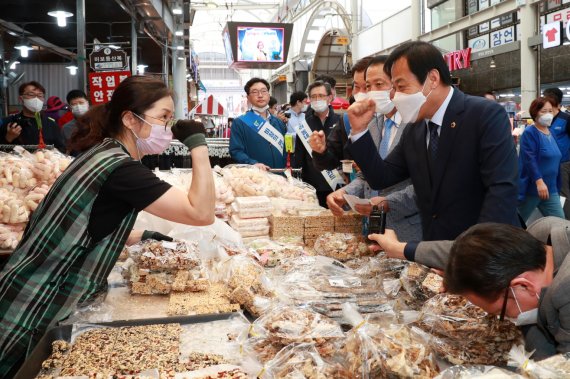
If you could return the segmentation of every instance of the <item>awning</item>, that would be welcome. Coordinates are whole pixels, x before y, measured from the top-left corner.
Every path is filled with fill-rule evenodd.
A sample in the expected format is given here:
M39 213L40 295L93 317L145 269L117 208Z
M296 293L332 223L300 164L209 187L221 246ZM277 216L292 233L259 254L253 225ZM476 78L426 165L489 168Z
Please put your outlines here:
M210 95L194 108L190 113L192 114L209 115L224 116L226 113L224 107L215 99L213 95Z

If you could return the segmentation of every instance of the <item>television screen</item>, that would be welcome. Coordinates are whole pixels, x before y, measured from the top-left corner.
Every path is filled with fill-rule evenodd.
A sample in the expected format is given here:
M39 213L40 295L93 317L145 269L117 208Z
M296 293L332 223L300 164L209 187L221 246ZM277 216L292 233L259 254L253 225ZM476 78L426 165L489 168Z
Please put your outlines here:
M284 37L284 28L256 27L249 27L237 26L237 32L238 38L237 43L238 55L237 60L241 62L279 62L283 63Z
M251 68L272 69L277 68L286 62L292 31L293 24L277 23L228 22L224 30L223 35L227 58L231 68Z

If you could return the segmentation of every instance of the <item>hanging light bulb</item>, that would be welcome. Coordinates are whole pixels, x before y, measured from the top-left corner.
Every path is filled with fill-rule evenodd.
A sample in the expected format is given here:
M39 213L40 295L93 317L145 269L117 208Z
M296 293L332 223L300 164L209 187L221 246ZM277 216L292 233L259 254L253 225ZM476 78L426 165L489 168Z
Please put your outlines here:
M140 65L138 65L137 68L138 73L142 75L143 74L145 73L145 69L149 66L142 64Z
M23 36L18 44L19 45L14 46L14 48L20 51L20 56L24 58L28 57L29 55L29 50L32 50L32 48L28 43L27 41Z
M10 69L13 70L17 69L16 68L16 65L21 63L19 61L15 61L10 65Z
M73 13L62 10L54 10L56 11L51 11L47 13L48 15L56 18L57 20L57 25L60 27L65 27L67 24L67 18L73 16Z
M493 56L490 63L490 66L489 67L493 69L496 68L496 64Z
M70 75L74 76L75 74L76 76L78 68L77 66L72 64L72 65L65 67L70 70Z

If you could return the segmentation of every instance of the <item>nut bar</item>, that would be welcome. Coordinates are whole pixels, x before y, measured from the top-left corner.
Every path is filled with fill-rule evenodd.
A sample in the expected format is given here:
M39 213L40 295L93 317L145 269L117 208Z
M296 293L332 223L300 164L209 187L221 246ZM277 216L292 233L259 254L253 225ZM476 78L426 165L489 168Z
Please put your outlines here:
M131 254L139 268L154 270L174 269L178 270L183 269L191 269L200 265L198 244L194 242L176 241L172 242L149 240L140 243L131 248Z
M240 309L239 304L230 303L228 290L225 284L213 283L205 292L181 293L171 293L167 314L172 315L189 315L233 312Z
M330 228L331 232L334 228L334 223L335 219L330 210L322 211L316 215L309 215L305 217L304 226L307 228Z
M357 257L365 256L374 254L365 243L362 242L360 238L352 234L342 233L326 233L317 239L314 245L315 252L320 255L329 257L341 261L345 261Z

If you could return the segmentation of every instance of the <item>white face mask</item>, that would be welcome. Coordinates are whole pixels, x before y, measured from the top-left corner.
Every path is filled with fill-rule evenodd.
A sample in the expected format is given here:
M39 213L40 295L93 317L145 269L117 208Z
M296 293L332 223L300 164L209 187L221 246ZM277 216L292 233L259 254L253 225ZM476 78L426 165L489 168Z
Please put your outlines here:
M23 99L23 103L26 108L32 112L36 113L41 111L43 107L44 103L43 101L36 97L29 99Z
M304 103L302 108L301 111L302 112L306 112L308 109L308 104Z
M89 104L85 102L86 103L79 103L71 106L71 110L74 116L80 116L86 113L89 109Z
M328 106L326 100L318 100L311 103L311 107L313 108L315 112L320 113L321 113L327 110Z
M267 105L263 107L260 107L252 106L252 109L257 112L259 113L263 113L267 111L269 108L269 106Z
M390 113L394 109L394 105L390 99L390 91L368 91L367 96L374 100L376 104L376 113L386 114Z
M550 127L552 123L554 117L552 113L547 113L543 115L542 115L538 118L538 122L542 125L548 127Z
M515 302L520 313L516 319L507 318L517 326L520 326L536 324L538 320L538 308L535 308L528 311L522 312L514 291L512 288L510 288L514 298ZM538 294L535 294L538 301L539 299Z
M404 124L412 122L417 122L418 115L421 108L424 104L431 93L431 90L426 97L423 93L427 79L421 91L413 94L408 94L400 92L396 92L394 97L392 100L393 103L398 110L402 118L402 123Z
M365 92L359 92L353 95L356 102L365 100L369 98L368 94Z

